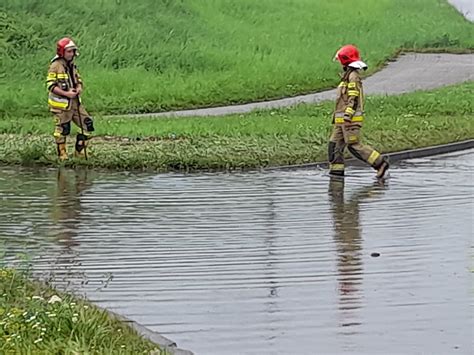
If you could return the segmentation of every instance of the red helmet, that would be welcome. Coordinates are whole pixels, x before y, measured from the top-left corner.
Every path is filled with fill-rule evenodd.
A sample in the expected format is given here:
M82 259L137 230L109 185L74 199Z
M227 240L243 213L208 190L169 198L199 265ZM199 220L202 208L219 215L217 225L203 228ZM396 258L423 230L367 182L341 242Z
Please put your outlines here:
M343 66L347 66L352 63L361 60L359 51L355 46L351 45L345 45L338 50L336 54L336 58Z
M70 49L70 48L78 50L76 45L70 38L66 37L64 37L57 42L57 49L56 53L58 57L64 57L64 53L66 49Z

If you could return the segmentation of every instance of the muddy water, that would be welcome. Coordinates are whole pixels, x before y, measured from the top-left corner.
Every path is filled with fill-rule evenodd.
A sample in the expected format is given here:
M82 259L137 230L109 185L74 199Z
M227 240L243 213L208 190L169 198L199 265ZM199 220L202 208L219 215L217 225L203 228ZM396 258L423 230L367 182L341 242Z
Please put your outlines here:
M99 173L89 171L33 170L14 168L0 168L0 242L10 263L20 254L27 255L39 276L52 279L57 285L86 295L93 301L133 319L175 340L179 346L199 354L323 354L334 353L467 354L472 352L472 279L471 264L473 216L473 151L408 161L392 169L389 181L384 185L374 183L370 169L353 167L344 183L330 180L320 171L306 170L204 175Z

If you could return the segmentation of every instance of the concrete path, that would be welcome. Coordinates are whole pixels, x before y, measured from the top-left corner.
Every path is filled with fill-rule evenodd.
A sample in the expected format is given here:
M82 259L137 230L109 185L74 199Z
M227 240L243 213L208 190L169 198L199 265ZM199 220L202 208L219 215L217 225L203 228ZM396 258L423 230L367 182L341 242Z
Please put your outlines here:
M428 54L411 53L402 55L395 61L391 62L382 70L364 80L365 93L369 95L396 95L419 90L429 90L448 85L474 80L474 54ZM247 104L188 110L143 114L119 115L123 117L153 117L157 118L170 117L191 117L216 116L247 113L256 110L273 109L292 106L303 103L319 103L326 100L333 100L335 96L335 89L327 91L281 99ZM117 116L105 116L109 118Z
M365 80L365 92L369 95L395 95L420 90L428 90L440 87L474 80L474 54L457 55L453 54L423 54L411 53L400 56L396 61L390 63L384 69ZM335 90L329 90L317 93L261 102L218 107L143 114L115 115L105 116L105 118L122 117L151 117L155 118L176 117L192 117L217 116L247 113L256 110L274 109L293 106L303 103L319 103L326 100L334 100ZM448 0L468 21L474 21L474 0Z
M449 3L453 6L470 21L474 21L474 1L472 0L448 0Z

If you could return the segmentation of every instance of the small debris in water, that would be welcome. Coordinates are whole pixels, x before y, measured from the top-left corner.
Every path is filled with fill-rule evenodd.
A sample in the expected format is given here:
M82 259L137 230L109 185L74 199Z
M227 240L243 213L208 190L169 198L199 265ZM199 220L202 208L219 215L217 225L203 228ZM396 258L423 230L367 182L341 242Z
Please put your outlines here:
M376 252L371 253L371 256L374 257L379 257L380 255L380 253Z

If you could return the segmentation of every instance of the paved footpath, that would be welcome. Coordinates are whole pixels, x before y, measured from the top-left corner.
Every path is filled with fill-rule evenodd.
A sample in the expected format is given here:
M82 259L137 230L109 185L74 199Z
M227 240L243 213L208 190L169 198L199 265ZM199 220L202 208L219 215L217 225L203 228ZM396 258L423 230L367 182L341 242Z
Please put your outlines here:
M474 80L474 54L423 54L412 53L402 55L395 61L389 63L385 68L364 80L365 93L369 95L396 95L419 90L428 90L440 87ZM319 103L326 100L333 100L335 96L335 89L326 91L280 99L260 102L236 105L207 108L144 114L117 115L121 117L152 117L156 118L171 117L190 117L217 116L246 113L256 110L266 110L292 106L302 103ZM474 0L447 0L454 7L470 21L474 21ZM118 117L114 116L104 116L107 118Z
M394 95L421 90L429 90L448 85L474 80L474 54L431 54L410 53L399 56L397 60L390 62L385 68L364 80L365 93L369 95ZM143 114L120 115L120 117L154 117L158 118L169 117L191 117L216 116L247 113L256 110L272 109L292 106L302 103L317 103L327 100L332 100L335 96L335 89L316 93L268 101L236 105L208 108L177 111Z

